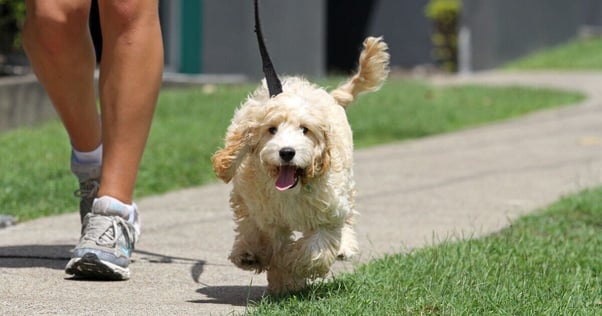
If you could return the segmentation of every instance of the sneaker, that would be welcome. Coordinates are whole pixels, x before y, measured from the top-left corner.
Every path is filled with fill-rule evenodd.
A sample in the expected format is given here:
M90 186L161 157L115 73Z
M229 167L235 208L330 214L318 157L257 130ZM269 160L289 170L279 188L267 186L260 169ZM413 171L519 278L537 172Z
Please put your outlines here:
M80 198L80 203L79 207L80 213L80 220L83 225L85 216L91 211L93 202L97 195L99 189L101 172L102 166L95 164L86 164L78 162L72 154L71 163L71 171L77 176L79 183L79 189L74 192L75 196Z
M74 250L72 256L65 269L66 273L79 278L110 280L127 280L130 276L129 266L131 253L139 236L140 226L137 208L135 204L130 208L114 198L105 196L95 199L91 212L85 215L82 230L82 235L78 244Z

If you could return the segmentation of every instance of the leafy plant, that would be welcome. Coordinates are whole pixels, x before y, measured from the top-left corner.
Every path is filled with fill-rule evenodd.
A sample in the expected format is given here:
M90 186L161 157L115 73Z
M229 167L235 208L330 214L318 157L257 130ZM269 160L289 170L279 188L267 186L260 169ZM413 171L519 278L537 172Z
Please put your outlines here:
M458 49L457 45L458 39L458 25L461 7L461 0L430 0L425 9L425 15L433 22L434 32L431 37L434 47L432 54L434 58L438 61L442 68L453 73L457 68L457 61Z
M25 19L25 2L22 0L0 0L0 53L6 53L20 50L21 46L21 32Z

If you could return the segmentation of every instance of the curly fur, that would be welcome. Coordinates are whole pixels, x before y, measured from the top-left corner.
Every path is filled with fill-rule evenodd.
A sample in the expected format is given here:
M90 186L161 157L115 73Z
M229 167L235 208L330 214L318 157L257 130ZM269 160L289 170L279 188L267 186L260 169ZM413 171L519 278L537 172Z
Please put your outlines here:
M355 183L353 177L353 151L352 132L347 120L345 109L359 93L377 90L387 77L389 56L385 42L380 38L369 37L365 40L357 73L342 85L330 93L300 77L287 77L282 80L283 93L270 98L264 81L236 112L226 134L224 148L216 152L212 159L216 175L225 182L233 182L230 203L237 226L235 240L229 259L239 268L258 272L267 271L269 293L277 295L299 290L310 280L325 276L336 259L349 258L359 251L353 228L356 213L354 207ZM291 188L277 189L275 184L279 175L288 165L295 169L296 184ZM282 158L282 148L292 148L295 154L289 162Z

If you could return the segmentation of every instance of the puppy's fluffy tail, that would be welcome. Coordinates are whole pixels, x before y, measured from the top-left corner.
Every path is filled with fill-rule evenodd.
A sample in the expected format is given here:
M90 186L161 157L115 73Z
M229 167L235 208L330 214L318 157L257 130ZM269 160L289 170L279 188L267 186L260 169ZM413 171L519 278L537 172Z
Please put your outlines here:
M389 71L389 61L390 57L387 44L382 39L382 37L367 37L363 44L364 47L359 59L359 66L356 74L343 84L330 93L336 99L337 103L346 108L350 103L354 101L357 95L363 92L376 91L381 87L388 75Z

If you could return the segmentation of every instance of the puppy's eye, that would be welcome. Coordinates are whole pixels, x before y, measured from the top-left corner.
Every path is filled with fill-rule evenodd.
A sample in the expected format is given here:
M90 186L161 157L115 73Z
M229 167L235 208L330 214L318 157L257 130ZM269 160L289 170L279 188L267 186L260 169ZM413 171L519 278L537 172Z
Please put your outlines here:
M303 134L307 134L308 130L309 132L308 128L307 128L303 126L301 126L301 131L302 129Z
M270 127L268 130L269 133L273 135L275 135L277 132L277 128L275 127Z

